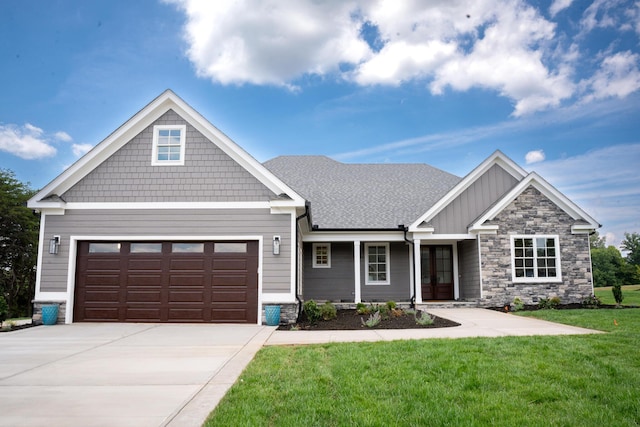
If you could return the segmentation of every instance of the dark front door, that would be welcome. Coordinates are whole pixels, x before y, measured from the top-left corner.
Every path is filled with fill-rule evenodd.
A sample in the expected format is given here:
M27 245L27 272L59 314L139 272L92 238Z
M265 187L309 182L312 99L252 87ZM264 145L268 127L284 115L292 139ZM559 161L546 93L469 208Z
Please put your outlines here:
M453 269L452 246L421 246L421 278L422 300L451 300L454 298L453 279Z

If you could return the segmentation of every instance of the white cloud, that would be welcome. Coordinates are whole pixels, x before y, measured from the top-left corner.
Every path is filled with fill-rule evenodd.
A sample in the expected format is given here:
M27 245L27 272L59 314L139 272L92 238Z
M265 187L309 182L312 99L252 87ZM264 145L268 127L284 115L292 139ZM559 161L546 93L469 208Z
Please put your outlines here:
M56 148L50 145L47 139L43 137L44 131L36 126L27 123L21 127L14 125L0 125L0 150L4 151L25 159L36 159L54 156L57 152Z
M640 55L627 51L618 53L607 57L602 61L600 69L589 79L583 83L590 92L585 96L584 101L588 102L594 99L600 99L610 97L615 97L622 98L640 89Z
M543 150L532 150L534 151L530 151L526 154L525 159L526 164L531 164L541 162L545 160L545 155Z
M59 141L66 142L70 142L72 141L72 137L67 133L63 131L59 131L54 134L54 138Z
M93 144L73 144L72 147L73 154L77 157L81 157L93 148Z
M439 95L448 90L467 91L473 88L487 89L511 100L514 105L513 116L520 116L557 107L581 94L576 79L577 72L585 72L578 62L581 55L579 40L568 40L565 33L558 34L557 25L524 0L469 1L459 0L444 0L428 2L348 0L301 0L286 2L275 0L252 2L246 0L205 2L197 0L164 0L174 5L186 15L184 30L188 56L198 75L222 84L240 84L273 85L297 89L300 79L309 75L342 79L361 85L399 85L412 81L423 81L432 94ZM595 0L584 12L578 32L585 33L597 27L630 26L640 28L628 8L616 1ZM613 90L617 96L626 96L636 86L622 83L635 77L624 75L626 69L619 64L605 63L599 75L582 77L583 82L592 79L593 90L597 91L603 75L612 77L623 86ZM552 17L572 5L573 0L554 0L548 10ZM377 42L371 42L372 34L363 29L373 30Z
M549 14L553 17L563 10L568 8L573 2L573 0L554 0L549 9Z

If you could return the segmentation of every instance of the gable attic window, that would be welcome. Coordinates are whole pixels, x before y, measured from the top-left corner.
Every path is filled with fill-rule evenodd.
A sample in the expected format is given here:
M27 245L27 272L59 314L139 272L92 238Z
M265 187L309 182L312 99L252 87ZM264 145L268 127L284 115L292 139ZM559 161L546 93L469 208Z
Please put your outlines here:
M560 255L558 236L540 236L536 235L526 236L511 236L512 277L514 282L561 282Z
M331 243L313 243L313 268L331 268Z
M152 165L184 165L186 125L156 125L153 129L153 136Z

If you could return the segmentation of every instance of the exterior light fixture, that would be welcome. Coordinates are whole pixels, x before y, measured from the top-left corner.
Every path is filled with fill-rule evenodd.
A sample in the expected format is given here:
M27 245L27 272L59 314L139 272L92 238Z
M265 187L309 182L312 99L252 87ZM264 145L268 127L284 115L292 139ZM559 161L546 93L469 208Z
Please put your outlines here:
M52 239L50 239L49 253L52 254L58 254L61 241L61 237L58 235L54 235Z
M281 236L273 236L273 254L275 255L279 255L280 253Z

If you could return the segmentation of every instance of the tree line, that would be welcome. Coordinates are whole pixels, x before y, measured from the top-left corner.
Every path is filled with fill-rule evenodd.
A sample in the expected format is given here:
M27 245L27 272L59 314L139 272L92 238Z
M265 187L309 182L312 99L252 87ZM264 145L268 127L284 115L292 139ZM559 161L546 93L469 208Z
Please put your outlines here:
M615 246L611 245L607 246L605 237L601 237L597 231L590 236L591 256L592 262L594 286L598 287L631 285L640 284L640 234L636 232L623 234L625 237L621 244L620 248L627 252L626 257L623 257L620 251Z

